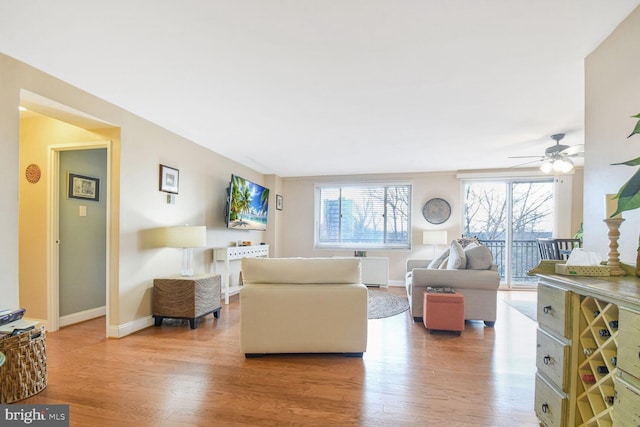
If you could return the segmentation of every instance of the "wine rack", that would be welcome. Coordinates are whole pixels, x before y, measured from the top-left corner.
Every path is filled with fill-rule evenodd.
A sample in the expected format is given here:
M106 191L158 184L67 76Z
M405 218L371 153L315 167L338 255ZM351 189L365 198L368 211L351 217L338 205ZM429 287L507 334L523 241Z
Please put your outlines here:
M590 427L613 426L612 414L615 396L614 385L614 377L616 373L618 338L618 306L589 296L581 296L580 301L578 360L578 381L576 393L576 404L577 408L576 425Z

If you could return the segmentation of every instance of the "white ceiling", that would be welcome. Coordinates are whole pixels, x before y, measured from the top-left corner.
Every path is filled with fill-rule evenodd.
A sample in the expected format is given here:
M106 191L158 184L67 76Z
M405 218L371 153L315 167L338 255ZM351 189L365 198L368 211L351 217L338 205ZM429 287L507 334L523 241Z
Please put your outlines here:
M0 1L0 51L44 71L258 171L285 177L296 176L442 171L512 167L522 162L507 156L542 155L553 133L567 132L563 144L584 144L584 60L640 2L636 0L344 0L340 1L270 0L209 1L129 0L92 1L81 0Z

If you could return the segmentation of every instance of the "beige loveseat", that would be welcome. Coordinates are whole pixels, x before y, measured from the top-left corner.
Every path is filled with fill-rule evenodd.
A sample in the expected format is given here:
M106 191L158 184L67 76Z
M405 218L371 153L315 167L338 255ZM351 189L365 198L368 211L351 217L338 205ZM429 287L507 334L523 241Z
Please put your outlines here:
M452 267L434 267L432 260L420 259L409 259L406 263L406 291L410 306L411 314L415 321L422 321L423 314L424 290L428 287L451 287L463 294L465 298L465 320L482 320L488 326L493 326L496 320L497 294L500 280L497 266L492 263L492 259L486 248L470 248L463 253L464 264ZM469 255L469 261L467 266L466 255ZM428 268L431 263L432 267Z
M247 356L271 353L345 353L352 356L362 356L367 344L367 323L368 295L366 286L361 283L361 270L360 259L308 258L244 258L241 262L243 278L243 287L240 292L240 331L241 351Z

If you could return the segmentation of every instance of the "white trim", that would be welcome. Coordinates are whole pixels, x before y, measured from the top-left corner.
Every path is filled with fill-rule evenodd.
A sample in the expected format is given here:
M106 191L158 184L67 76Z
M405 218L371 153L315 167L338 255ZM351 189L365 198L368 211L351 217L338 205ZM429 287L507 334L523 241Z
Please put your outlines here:
M535 170L523 170L484 172L460 172L456 173L456 178L461 179L472 179L476 180L491 179L528 178L542 178L553 179L554 175L545 174L536 168ZM573 175L575 172L575 168L574 170L565 175Z
M339 182L331 181L314 183L314 239L313 246L314 250L352 250L356 249L363 250L396 251L394 250L412 251L413 242L412 241L414 193L414 185L413 181L407 180L383 180L377 181L373 180L351 181L348 180L344 182ZM324 188L337 188L341 191L345 188L361 188L372 187L385 188L385 197L387 187L392 187L394 186L401 186L409 188L409 196L407 216L407 231L408 235L406 244L394 244L376 243L372 244L362 243L344 243L328 242L324 243L320 242L319 228L321 220L321 193ZM383 204L386 212L386 196Z
M59 309L59 215L58 203L60 195L58 187L59 177L59 152L64 151L99 149L106 149L107 153L106 192L106 224L105 228L106 238L106 267L105 280L106 306L105 310L106 320L106 336L109 336L110 306L110 295L111 279L110 275L111 265L111 195L112 141L107 140L58 144L48 145L49 181L49 189L47 193L47 222L48 226L47 237L47 304L48 330L52 332L58 330L60 326Z
M49 146L48 155L49 183L49 188L47 192L47 222L48 226L47 239L47 290L46 294L47 300L47 326L49 332L57 331L59 328L59 227L58 219L59 206L59 170L58 166L59 162L59 152Z
M108 337L119 338L129 335L138 331L154 325L154 320L152 316L148 316L126 323L122 325L107 325L107 331Z
M106 312L106 306L95 308L72 314L59 317L59 327L63 327L89 320L100 317L105 316Z
M415 185L414 180L385 180L361 179L363 180L345 178L345 181L318 181L314 183L314 188L335 187L361 187L369 185L374 186L411 186Z

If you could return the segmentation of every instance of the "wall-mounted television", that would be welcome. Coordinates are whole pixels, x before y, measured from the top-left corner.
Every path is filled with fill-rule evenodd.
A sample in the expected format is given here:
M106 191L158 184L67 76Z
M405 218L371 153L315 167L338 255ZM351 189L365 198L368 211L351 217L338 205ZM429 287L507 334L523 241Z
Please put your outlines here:
M267 225L269 193L269 189L234 174L232 176L228 191L226 221L228 229L266 231Z

